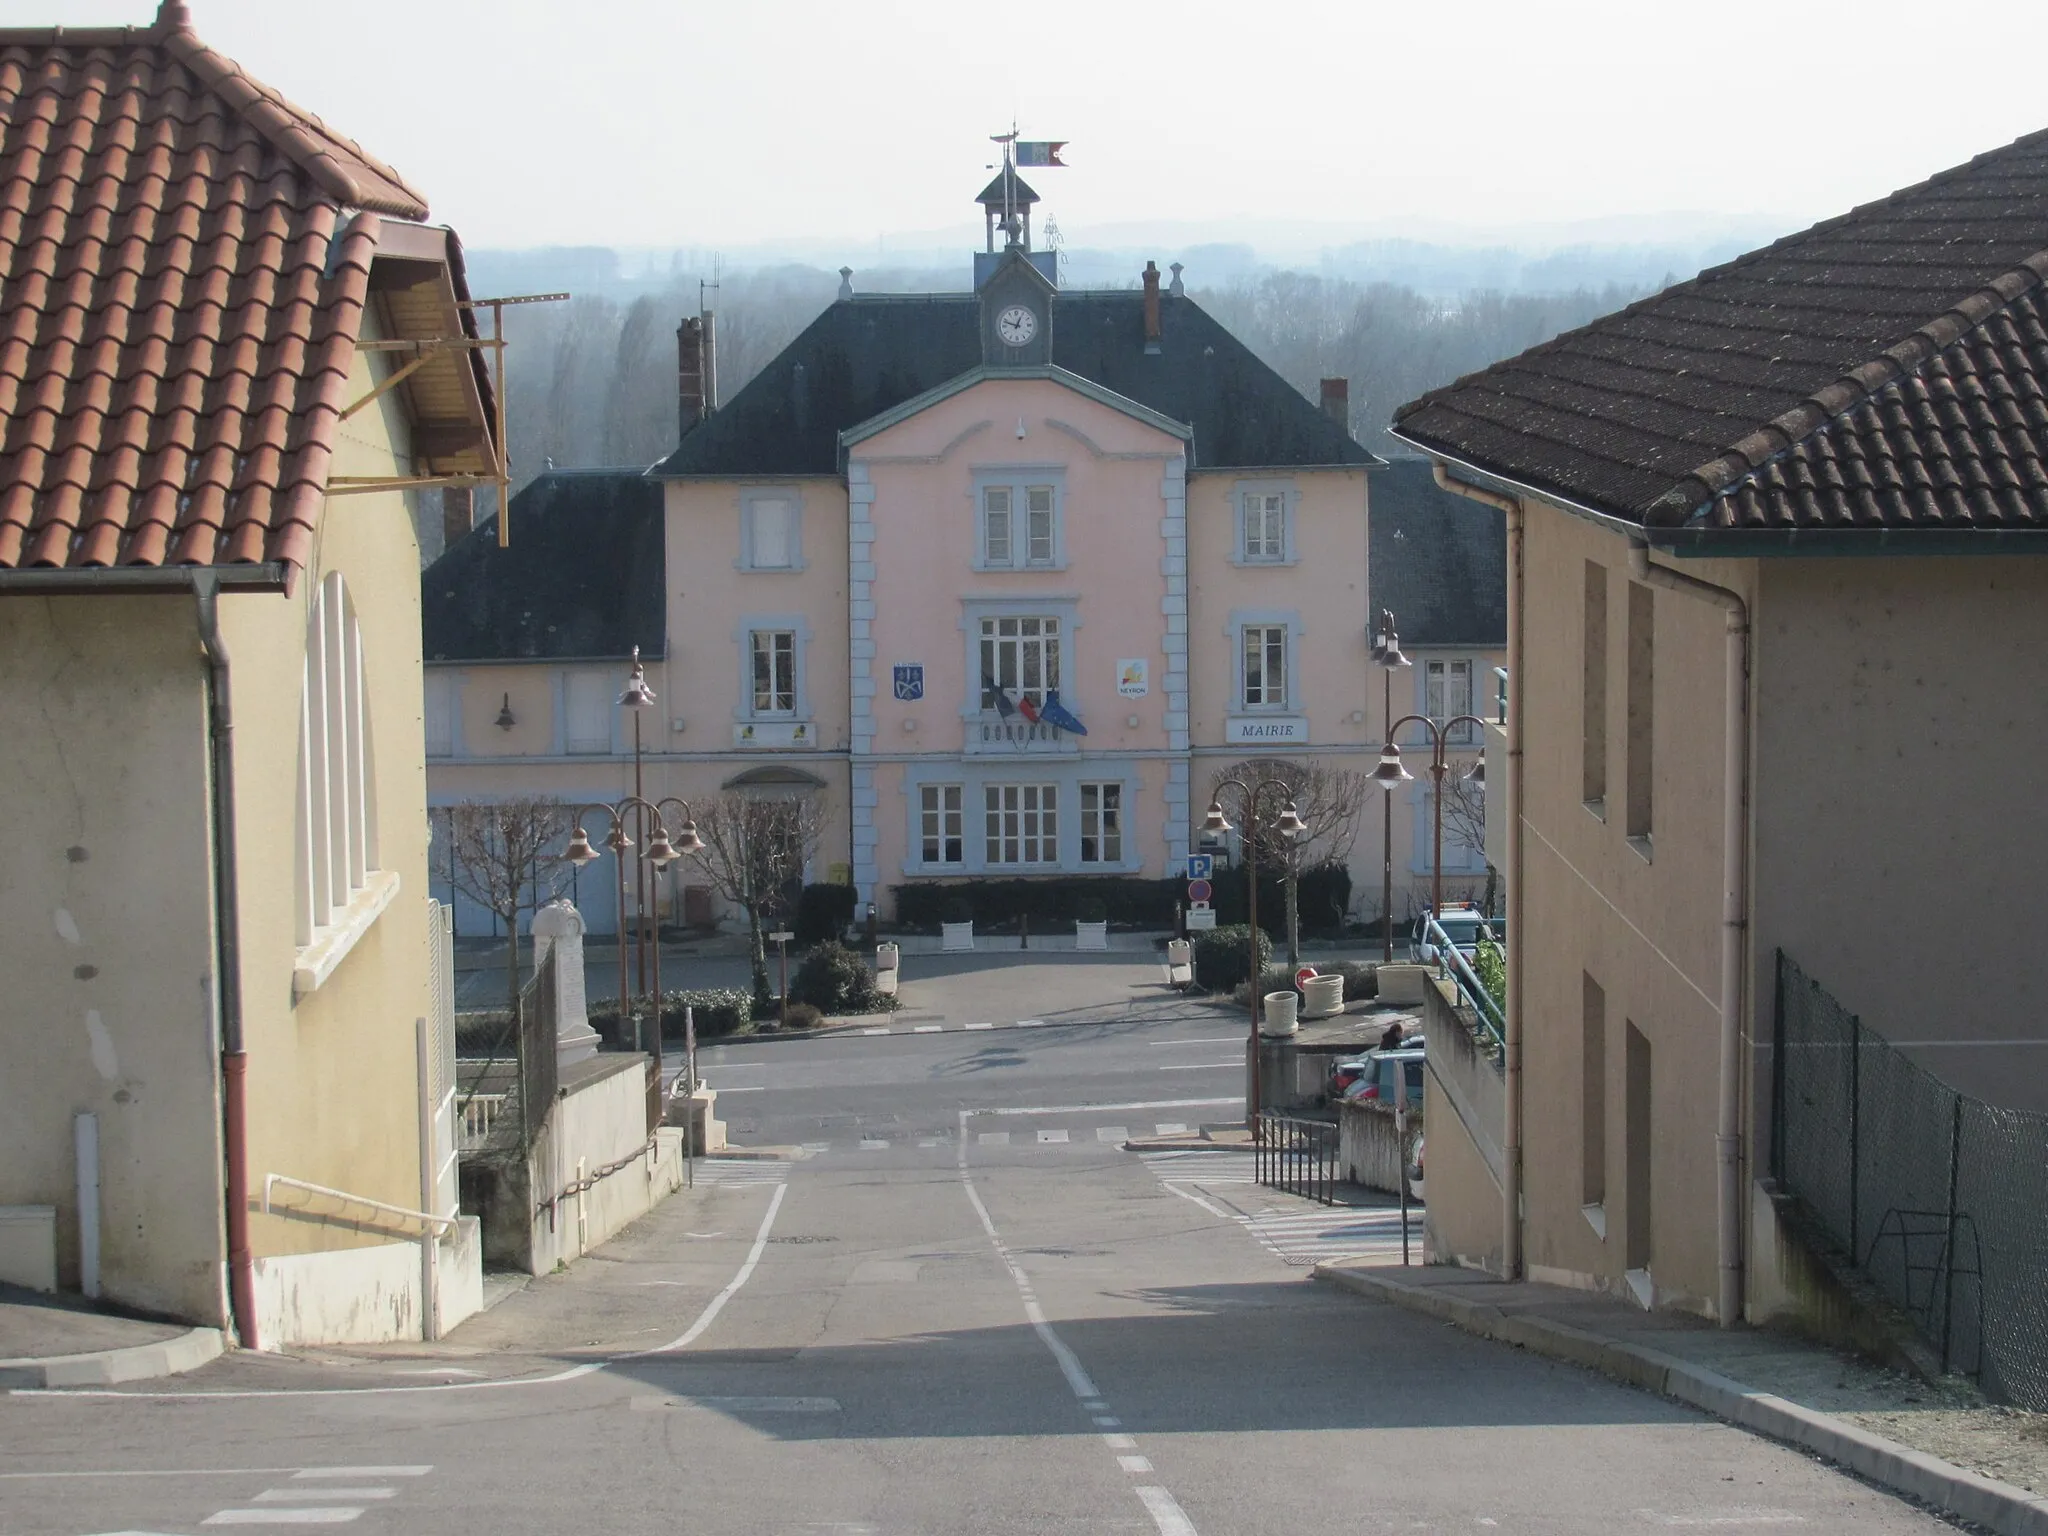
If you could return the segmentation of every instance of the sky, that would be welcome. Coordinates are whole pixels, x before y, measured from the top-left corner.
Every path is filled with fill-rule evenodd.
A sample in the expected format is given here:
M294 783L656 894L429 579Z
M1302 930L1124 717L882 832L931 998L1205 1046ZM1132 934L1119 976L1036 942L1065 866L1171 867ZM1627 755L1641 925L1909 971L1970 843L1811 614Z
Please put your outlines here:
M1218 0L972 5L953 0L260 0L190 0L197 30L211 45L401 170L472 248L589 245L734 249L787 245L857 260L888 249L980 242L975 208L999 131L1068 141L1067 168L1032 175L1070 245L1110 244L1168 229L1220 241L1388 236L1545 244L1652 237L1697 215L1789 231L2048 125L2038 63L2048 52L2048 6L2036 0L1799 4L1789 0ZM0 0L0 25L146 25L156 0Z

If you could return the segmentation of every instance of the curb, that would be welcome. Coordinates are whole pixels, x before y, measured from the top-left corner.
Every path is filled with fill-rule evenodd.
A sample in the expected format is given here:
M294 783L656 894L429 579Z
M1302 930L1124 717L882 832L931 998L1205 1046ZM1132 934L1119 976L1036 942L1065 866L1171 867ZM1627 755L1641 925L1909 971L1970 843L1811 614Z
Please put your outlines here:
M1676 1400L1755 1433L1819 1456L1878 1486L2005 1536L2048 1536L2048 1500L2013 1485L1972 1472L1837 1419L1648 1347L1628 1344L1555 1321L1517 1313L1363 1272L1317 1265L1311 1275L1345 1290L1443 1320L1470 1333L1602 1372L1625 1383Z
M216 1359L223 1353L223 1336L219 1329L198 1327L174 1338L147 1344L81 1354L0 1361L0 1387L53 1388L102 1387L184 1373Z

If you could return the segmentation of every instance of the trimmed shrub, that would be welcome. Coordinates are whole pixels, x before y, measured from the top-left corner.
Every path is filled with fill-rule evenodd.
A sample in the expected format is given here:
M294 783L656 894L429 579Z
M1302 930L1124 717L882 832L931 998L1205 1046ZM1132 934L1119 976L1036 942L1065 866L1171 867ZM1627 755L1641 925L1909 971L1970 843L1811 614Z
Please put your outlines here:
M664 1042L681 1040L684 1032L684 1008L693 1008L697 1038L701 1040L751 1032L755 1025L751 993L737 989L699 989L665 992L661 999L662 1034ZM607 1043L630 1049L633 1043L633 1027L629 1016L622 1029L618 1002L615 997L592 1002L587 1010L590 1024Z
M1098 896L1091 894L1081 898L1075 905L1075 921L1086 923L1095 923L1106 922L1108 918L1107 904Z
M828 1014L867 1012L889 1006L888 1001L876 992L873 975L862 956L834 941L818 945L807 955L791 979L789 996L793 1005L804 1004Z
M856 889L851 885L820 883L804 885L799 896L794 923L795 943L805 947L840 938L852 921L856 903Z
M940 921L951 924L970 923L974 921L974 910L972 905L964 896L954 895L947 898L942 905Z
M820 1026L824 1016L819 1008L807 1003L791 1003L781 1021L781 1027L792 1030L810 1030Z
M1326 863L1303 870L1297 883L1301 932L1306 936L1339 937L1353 889L1349 870L1342 864ZM1245 924L1248 914L1245 871L1240 868L1219 871L1214 877L1215 895L1213 899L1220 924ZM1285 886L1279 872L1262 867L1258 884L1260 927L1269 934L1285 937Z
M1242 924L1219 927L1194 935L1192 950L1194 979L1197 985L1210 992L1227 992L1249 979L1251 971L1248 961L1251 930ZM1270 937L1261 931L1258 944L1258 958L1261 970L1270 964L1273 945Z

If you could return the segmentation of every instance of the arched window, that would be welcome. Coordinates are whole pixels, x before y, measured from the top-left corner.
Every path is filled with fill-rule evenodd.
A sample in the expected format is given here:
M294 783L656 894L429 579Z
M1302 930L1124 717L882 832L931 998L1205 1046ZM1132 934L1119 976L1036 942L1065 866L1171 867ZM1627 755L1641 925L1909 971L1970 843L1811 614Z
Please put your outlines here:
M297 808L297 942L303 948L341 937L337 930L354 929L376 914L360 911L365 893L378 885L379 853L374 763L366 702L362 641L355 611L341 574L326 574L314 596L308 632L302 691ZM311 981L314 986L340 957L337 952Z

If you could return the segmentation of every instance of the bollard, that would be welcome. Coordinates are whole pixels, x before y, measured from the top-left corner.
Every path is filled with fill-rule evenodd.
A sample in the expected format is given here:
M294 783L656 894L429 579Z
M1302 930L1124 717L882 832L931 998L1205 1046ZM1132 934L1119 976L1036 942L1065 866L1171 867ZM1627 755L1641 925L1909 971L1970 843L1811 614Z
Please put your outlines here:
M1020 949L1028 951L1029 941L1028 914L1020 914L1019 920L1020 934Z

